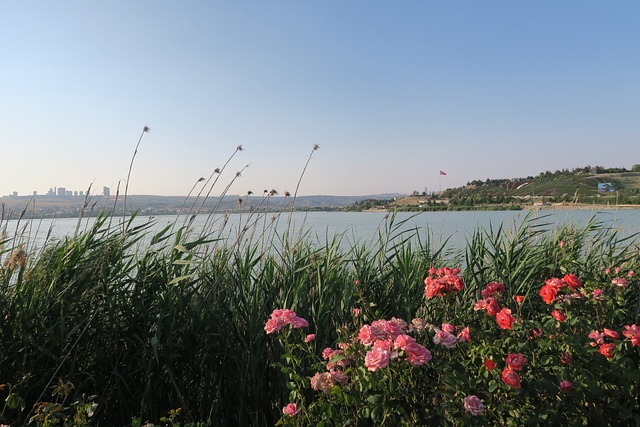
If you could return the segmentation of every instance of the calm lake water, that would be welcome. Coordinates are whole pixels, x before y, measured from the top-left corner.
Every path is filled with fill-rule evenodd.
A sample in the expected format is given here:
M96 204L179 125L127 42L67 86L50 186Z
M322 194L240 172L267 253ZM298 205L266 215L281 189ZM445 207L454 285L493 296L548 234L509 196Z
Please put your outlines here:
M377 239L381 231L392 230L391 237L403 230L417 230L421 239L429 238L432 244L438 246L448 238L450 247L461 247L477 228L496 228L502 224L508 229L518 225L527 217L535 218L551 232L563 224L585 225L594 216L605 225L619 230L624 237L640 231L640 210L542 210L538 211L488 211L399 213L391 220L392 215L384 212L294 212L289 220L290 213L250 215L245 214L218 214L208 219L206 215L197 216L190 229L197 234L205 226L217 237L235 240L245 227L249 230L242 236L245 241L250 238L256 241L265 236L272 239L275 233L282 234L289 228L295 238L305 233L306 237L321 244L337 235L341 236L342 244L350 246L355 243L366 244ZM7 221L0 223L0 231L5 230L10 235L17 234L22 242L28 242L30 247L41 247L48 234L50 239L61 239L75 232L78 222L77 218L62 218L53 220ZM141 217L134 219L134 224L143 224L151 220L155 222L150 232L158 231L170 224L183 225L185 218L173 216ZM94 218L82 219L80 230L84 229L94 222ZM113 217L114 224L122 218Z

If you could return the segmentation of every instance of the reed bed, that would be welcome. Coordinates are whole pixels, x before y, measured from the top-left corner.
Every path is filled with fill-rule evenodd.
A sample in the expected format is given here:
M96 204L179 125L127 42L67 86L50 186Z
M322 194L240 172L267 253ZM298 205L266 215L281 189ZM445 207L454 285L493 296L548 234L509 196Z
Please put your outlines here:
M0 385L0 396L4 401L0 423L15 425L44 425L42 413L57 404L59 419L71 419L82 410L93 415L72 425L130 426L143 422L225 426L273 426L282 415L278 405L288 397L291 388L277 367L285 349L265 335L264 325L274 308L288 307L313 324L316 332L315 348L319 351L337 341L337 330L353 321L352 309L359 308L364 321L390 317L408 318L418 313L425 319L441 317L424 303L424 279L430 266L460 265L466 286L450 308L472 323L472 312L459 301L477 299L488 281L502 281L513 295L534 295L547 278L560 275L568 267L585 278L600 276L612 265L640 271L637 235L623 236L594 219L584 228L568 226L553 230L541 219L526 218L521 225L505 224L488 230L478 229L462 248L453 248L423 239L391 214L374 241L344 245L344 235L316 237L307 230L292 230L290 223L284 233L276 228L280 215L273 216L268 209L271 192L264 192L259 209L244 214L242 226L233 232L212 218L207 228L196 234L189 230L194 217L205 214L196 203L182 219L158 232L152 232L153 221L134 226L134 216L103 214L90 226L80 227L76 234L57 241L48 241L42 249L30 251L27 233L7 234L7 223L0 220ZM628 311L619 314L632 322L640 321L640 299L636 291L628 301ZM566 242L564 262L559 262L557 249L560 241ZM200 194L212 192L204 186Z
M52 392L60 381L73 385L68 402L90 398L98 404L95 418L102 425L130 425L133 419L158 421L173 409L180 408L183 422L210 421L212 425L273 425L280 415L275 405L289 393L286 382L279 377L276 367L283 349L267 339L263 327L274 307L289 307L314 324L318 350L336 340L336 330L350 321L352 308L361 308L365 319L407 317L422 310L423 318L439 317L425 308L422 282L429 267L464 262L463 277L467 285L460 299L474 299L488 281L501 280L514 295L532 295L546 278L561 274L556 249L560 240L570 241L571 267L583 277L600 274L613 265L638 270L638 236L621 236L594 220L584 228L563 227L551 233L541 220L527 220L520 226L475 231L465 248L451 250L418 240L416 230L405 230L391 217L374 244L357 244L345 249L340 245L342 236L329 237L321 244L308 236L292 242L273 232L244 244L203 233L192 237L184 227L150 234L151 222L133 227L132 220L110 225L110 216L101 216L89 229L58 242L49 242L36 258L21 250L22 242L6 236L2 241L0 280L1 333L0 383L25 404L3 409L3 422L26 423L34 416L33 403L55 401ZM637 322L639 301L636 292L625 315Z

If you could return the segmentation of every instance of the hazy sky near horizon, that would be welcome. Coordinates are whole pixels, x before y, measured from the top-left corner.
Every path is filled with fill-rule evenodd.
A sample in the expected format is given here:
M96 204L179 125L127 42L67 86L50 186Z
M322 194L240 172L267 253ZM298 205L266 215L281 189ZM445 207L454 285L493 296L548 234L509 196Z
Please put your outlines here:
M290 1L81 1L23 0L0 2L0 195L44 193L52 186L84 191L91 183L98 192L105 186L123 189L133 152L144 125L152 129L141 141L129 183L129 194L186 195L197 180L223 166L239 144L245 149L234 156L211 193L220 194L230 182L229 194L260 193L266 189L293 193L314 144L318 144L301 183L299 194L359 195L434 190L460 186L474 179L524 177L548 170L596 165L628 168L640 162L640 1L463 1L409 0L400 2L364 0Z

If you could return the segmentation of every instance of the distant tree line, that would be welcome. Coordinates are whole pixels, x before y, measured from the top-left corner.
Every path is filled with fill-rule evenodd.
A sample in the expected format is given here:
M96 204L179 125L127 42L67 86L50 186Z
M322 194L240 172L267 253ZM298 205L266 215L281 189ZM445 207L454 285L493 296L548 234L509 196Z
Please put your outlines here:
M343 208L344 211L360 211L377 208L382 209L387 207L395 200L391 199L364 199L366 200L359 201L350 206Z

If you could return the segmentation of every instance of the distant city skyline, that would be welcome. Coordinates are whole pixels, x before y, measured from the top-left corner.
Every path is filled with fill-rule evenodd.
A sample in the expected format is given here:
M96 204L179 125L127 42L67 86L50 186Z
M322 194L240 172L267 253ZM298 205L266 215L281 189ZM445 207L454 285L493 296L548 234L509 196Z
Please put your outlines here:
M545 171L586 166L627 167L640 163L640 1L603 2L594 0L566 1L507 2L499 0L447 2L433 0L320 2L238 0L233 2L173 2L162 0L91 2L81 1L25 0L0 4L2 47L0 57L0 140L2 144L0 195L47 193L46 183L56 182L74 189L108 186L112 192L135 194L186 196L190 192L243 194L273 189L303 195L356 195L401 193L459 187L472 180L525 177ZM152 128L139 141L143 126ZM320 146L306 165L315 143ZM209 178L216 185L202 189ZM138 142L129 180L129 168Z
M89 195L101 195L110 196L110 188L106 186L103 186L100 192L96 190L89 188L86 190L69 189L65 187L51 187L45 192L39 192L36 190L34 190L30 193L25 193L21 194L19 191L14 191L9 194L0 194L0 197L7 196L18 197L41 196L56 197L65 196L63 197L74 196L78 196L85 197L85 191L87 191Z

